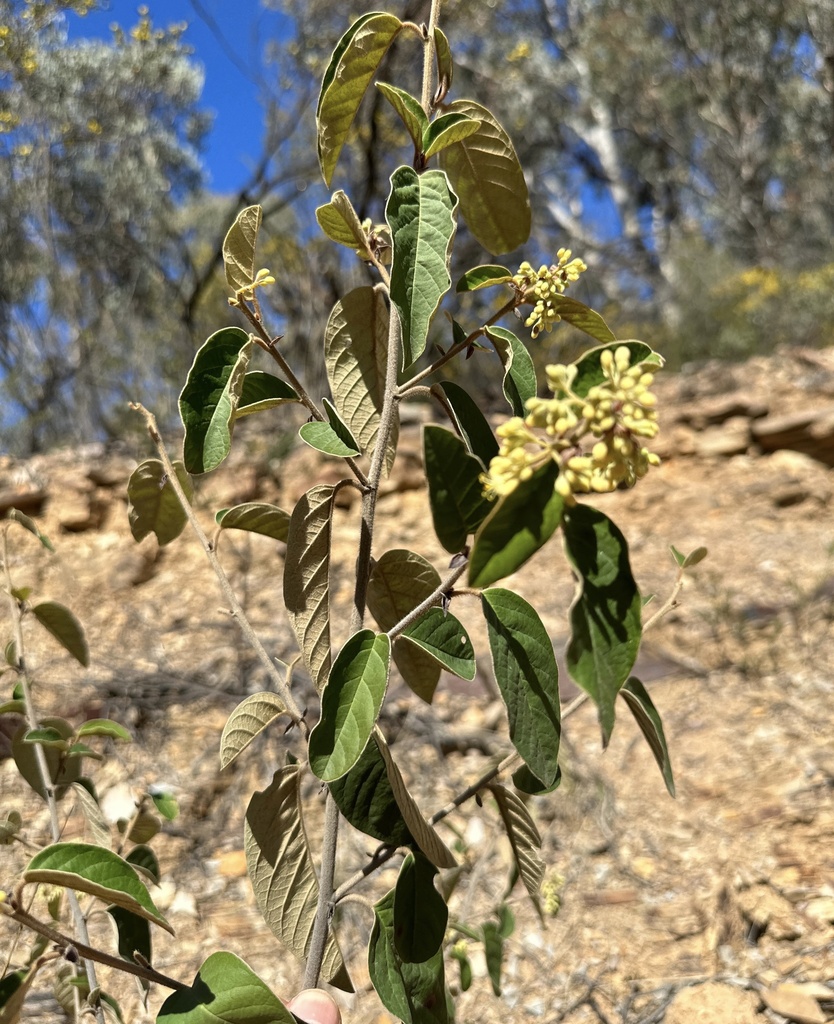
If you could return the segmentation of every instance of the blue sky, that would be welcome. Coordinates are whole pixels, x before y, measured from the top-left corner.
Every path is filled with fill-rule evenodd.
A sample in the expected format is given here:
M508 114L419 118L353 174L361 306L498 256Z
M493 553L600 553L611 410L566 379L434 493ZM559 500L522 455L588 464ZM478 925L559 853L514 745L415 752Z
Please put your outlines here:
M262 132L262 110L258 103L256 85L230 57L228 51L233 51L243 63L257 69L260 64L258 44L280 33L285 23L277 13L264 11L257 0L145 0L152 19L157 28L184 21L190 25L183 39L194 49L194 58L202 65L205 76L202 106L214 113L214 127L208 138L203 156L209 175L209 187L220 192L232 192L248 178L248 170L258 153ZM125 29L137 23L138 0L109 0L108 9L91 13L84 17L68 16L70 38L111 38L110 23L117 22ZM214 32L199 12L205 12L216 25ZM222 35L225 47L217 38Z

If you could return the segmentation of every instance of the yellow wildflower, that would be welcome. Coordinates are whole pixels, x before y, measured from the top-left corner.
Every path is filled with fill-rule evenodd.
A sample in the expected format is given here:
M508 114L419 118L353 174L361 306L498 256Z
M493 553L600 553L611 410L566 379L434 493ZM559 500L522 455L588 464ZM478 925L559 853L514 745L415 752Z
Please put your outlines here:
M561 318L554 306L554 301L588 268L580 258L572 258L571 250L562 248L556 254L557 262L550 266L542 265L536 272L528 261L523 262L512 279L523 301L533 303L533 309L524 324L532 328L532 337L536 339L543 329L548 333Z

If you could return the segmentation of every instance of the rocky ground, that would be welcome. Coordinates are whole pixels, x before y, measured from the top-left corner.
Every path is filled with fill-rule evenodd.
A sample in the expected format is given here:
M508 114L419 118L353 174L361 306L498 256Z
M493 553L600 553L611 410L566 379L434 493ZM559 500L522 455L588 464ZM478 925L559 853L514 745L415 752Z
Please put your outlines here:
M623 706L610 748L603 754L593 708L586 704L564 724L563 786L549 797L534 799L550 880L559 887L561 908L542 931L519 886L509 899L517 924L507 944L503 994L495 997L476 949L473 988L459 999L459 1021L630 1024L825 1022L834 1015L834 747L831 740L834 693L834 531L830 512L834 461L834 353L785 350L775 358L670 377L658 387L664 413L663 464L633 491L602 498L600 505L626 533L640 589L663 603L676 578L669 544L685 551L705 544L710 556L688 575L679 606L647 634L638 671L663 715L677 782L677 800L668 797L650 752ZM81 671L50 641L31 641L30 656L41 712L118 718L136 737L98 769L97 785L117 817L132 791L156 782L176 789L182 813L155 841L165 877L154 897L178 931L176 940L160 935L154 952L157 969L189 981L204 957L218 947L236 951L281 995L299 986L300 970L264 926L251 897L242 851L242 814L251 791L265 787L291 738L270 734L221 776L217 756L222 723L241 697L264 687L263 673L239 636L197 542L189 535L160 552L152 536L137 546L129 535L124 484L136 460L93 449L0 463L0 509L22 505L56 544L52 557L21 531L13 532L13 581L70 606L85 625L92 653L91 669ZM506 727L486 671L469 685L444 677L433 708L418 706L394 685L385 719L413 792L428 813L481 773L485 757L507 751ZM318 476L333 472L308 453L281 455L281 444L248 436L247 455L198 485L198 508L208 528L217 508L256 498L288 506ZM452 915L473 925L485 921L503 897L510 860L487 801L440 827L471 871L453 898ZM220 554L269 650L289 658L293 645L280 600L281 545L255 536L225 534ZM379 507L377 547L412 546L442 569L449 561L430 536L427 499L420 485L418 429L405 428L400 458ZM508 583L537 606L558 650L564 646L572 582L556 540ZM389 1021L367 984L363 953L371 918L365 903L348 905L339 930L359 993L343 1004L348 1024ZM30 844L45 836L45 813L23 792L0 731L0 808L22 810ZM338 510L333 586L339 603L349 601L357 508ZM147 1012L131 985L105 975L105 986L120 993L128 1024L151 1020L165 992L153 992ZM343 877L364 863L371 843L345 828L338 869ZM32 848L3 847L0 888L6 888ZM30 1001L26 1020L57 1020L49 985ZM487 651L476 604L456 608L480 652ZM363 895L374 900L395 881L394 869L380 871ZM311 832L321 813L321 797L312 782L307 793ZM84 826L73 816L66 835L82 836ZM577 692L565 679L565 701ZM107 945L106 925L93 922Z

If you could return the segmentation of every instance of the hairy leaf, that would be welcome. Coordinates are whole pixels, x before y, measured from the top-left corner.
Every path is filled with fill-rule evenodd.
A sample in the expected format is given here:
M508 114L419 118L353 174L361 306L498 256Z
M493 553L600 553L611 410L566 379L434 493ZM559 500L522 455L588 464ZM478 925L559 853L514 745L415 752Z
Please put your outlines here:
M325 332L325 361L328 377L336 408L364 454L370 458L376 445L384 399L389 327L389 314L383 289L365 286L353 290L333 307ZM390 471L396 452L399 421L395 413L386 451L386 471Z
M632 676L627 681L620 691L636 720L661 771L669 795L675 798L675 786L672 768L661 718L647 690L637 678Z
M25 870L23 877L27 884L46 883L83 892L128 910L158 925L173 934L173 929L155 906L146 888L130 865L114 853L98 846L80 843L59 843L51 845L34 856Z
M577 372L572 383L572 389L578 397L585 397L593 386L599 386L606 378L601 366L601 356L604 351L614 351L620 347L627 347L631 354L631 364L635 365L642 362L647 362L650 366L660 368L663 364L663 359L646 344L639 341L617 341L611 344L603 345L586 351L580 359L576 361Z
M572 634L567 651L567 663L571 676L591 697L597 705L604 746L608 743L614 725L616 696L632 670L638 651L641 635L641 598L630 567L627 542L615 524L602 513L589 506L579 505L564 512L563 531L566 551L577 578L577 594L570 612Z
M484 469L488 468L490 461L499 451L499 445L486 418L478 405L461 386L451 381L443 381L433 386L432 390L438 389L444 396L451 410L454 425L458 433L464 440L468 448L480 461Z
M248 871L257 903L268 926L296 957L303 961L307 959L314 923L319 889L302 818L299 784L299 765L288 765L275 773L267 790L253 794L246 812L244 827L244 840ZM346 991L353 991L335 938L331 932L326 945L322 974L325 980Z
M537 828L525 804L516 793L497 782L492 782L489 786L489 790L495 798L504 827L510 842L517 870L536 910L541 918L540 893L546 867L541 856L542 840Z
M504 369L503 392L515 415L523 418L526 414L526 401L536 395L537 386L535 368L531 357L522 342L509 330L499 327L489 327L486 334L491 340L502 363Z
M0 822L0 845L11 845L15 837L20 831L22 824L22 819L20 813L14 810L7 812L6 816Z
M5 518L17 523L38 538L43 546L48 550L54 552L54 548L49 538L40 531L35 521L22 512L15 508L11 508L6 514Z
M450 431L438 426L428 424L423 427L423 448L424 466L428 484L430 506L436 535L445 549L452 554L462 550L469 535L475 533L490 511L493 502L485 496L480 478L483 471L481 461L469 453L464 442Z
M355 634L346 642L335 661L322 694L321 718L310 734L308 748L310 765L314 773L326 783L342 777L355 765L369 741L387 690L391 642L386 633L377 634L366 628Z
M533 773L526 764L522 764L512 775L512 780L516 789L525 794L540 796L555 791L561 783L562 776L561 769L557 770L556 778L554 782L546 786Z
M410 626L397 638L398 642L413 644L427 653L440 663L444 668L463 679L471 680L475 678L476 666L472 643L462 625L454 616L438 607L433 607L426 612Z
M482 934L487 971L489 976L494 994L500 997L501 993L501 975L503 963L503 954L504 940L496 923L492 921L487 921L482 926Z
M288 539L290 517L288 513L276 506L267 503L255 502L249 502L219 511L214 518L221 529L237 529L251 532L284 542Z
M418 852L408 854L402 863L394 893L393 918L393 933L396 952L402 961L407 964L424 963L441 951L448 920L448 909L445 901L434 885L437 869L427 858Z
M341 38L334 51L324 76L317 106L317 143L319 162L325 183L329 187L340 154L365 92L388 48L402 26L401 21L392 14L373 12L358 18Z
M404 549L393 549L384 553L373 566L368 588L367 605L382 631L388 632L410 612L437 590L441 582L439 574L422 556ZM397 643L393 650L394 660L405 681L415 694L427 703L431 703L440 675L440 668L435 659L422 651Z
M454 112L441 115L429 124L424 133L423 140L424 157L429 158L449 146L469 137L477 132L481 126L480 120L473 119L461 113Z
M423 963L405 963L397 952L394 937L394 892L392 891L374 906L375 920L369 943L369 971L372 984L384 1006L404 1024L447 1024L451 1019L447 1006L443 956L441 951Z
M554 462L549 462L540 468L527 480L521 481L511 493L502 497L483 523L475 537L469 564L469 586L486 587L514 573L549 540L561 522L564 510L563 498L553 489L560 470Z
M318 223L325 235L336 243L358 251L362 258L370 260L371 256L366 233L347 195L341 189L332 194L330 202L319 207L315 210Z
M133 849L126 855L125 860L142 873L148 876L154 883L159 884L161 875L158 861L156 856L151 848L143 844L140 844L133 847Z
M374 739L385 763L389 781L399 808L415 842L430 861L439 868L456 867L455 858L442 841L433 827L426 821L408 790L388 745L379 730L375 730Z
M330 542L333 488L328 485L315 485L296 504L290 519L283 583L284 602L306 666L317 689L322 689L330 670L329 577Z
M424 134L429 124L428 119L419 101L404 90L385 83L379 82L375 85L391 104L403 122L417 149L422 151Z
M534 773L546 786L554 783L558 770L558 758L561 728L558 671L552 643L535 609L516 593L500 588L493 588L482 593L482 608L487 624L495 677L508 712L510 737L518 752Z
M439 27L434 28L434 39L437 64L438 81L447 94L452 84L454 71L451 50L448 39Z
M332 456L347 458L356 456L360 454L360 450L350 431L341 419L333 406L325 399L323 403L328 420L327 422L316 421L308 422L302 425L299 431L299 435L307 444L316 449Z
M386 218L391 230L393 250L390 290L390 297L398 312L402 326L403 368L410 366L425 350L429 327L443 297L450 287L449 264L456 225L457 198L450 188L446 175L440 171L428 171L419 176L411 167L400 167L391 175L391 190L386 207Z
M615 336L606 323L602 316L589 307L573 298L563 295L557 295L551 298L551 304L562 320L568 323L604 344L616 341Z
M457 293L470 292L485 288L508 283L513 280L513 273L505 267L498 265L482 265L465 272L458 281L455 289Z
M299 397L295 390L284 380L264 371L257 370L245 373L237 407L234 414L235 420L288 403L299 401Z
M117 905L110 905L107 910L114 922L117 932L118 954L124 959L132 963L136 962L135 953L139 953L147 963L152 963L152 943L150 926L147 920Z
M412 843L413 839L397 804L389 781L385 762L375 742L370 742L366 747L356 764L346 775L330 784L329 789L340 811L353 827L382 843L392 846L403 846Z
M34 616L49 633L84 667L89 666L89 650L84 631L74 614L66 607L56 602L49 601L39 603L31 609Z
M37 958L29 967L12 972L4 976L0 982L0 1024L18 1024L23 1019L22 1015L26 997L29 992L38 972L45 962Z
M42 783L36 752L34 745L24 742L29 727L24 722L12 738L12 755L21 776L42 799L46 799L46 793ZM78 781L81 775L81 758L76 756L64 756L62 752L52 747L43 747L50 779L53 784L56 799L61 799L66 792L68 786ZM73 728L65 719L54 717L46 717L39 720L42 727L55 729L68 741L74 734Z
M222 250L227 284L235 292L252 284L255 276L255 247L262 219L262 208L258 204L246 208L241 211L224 239Z
M221 770L225 768L265 729L282 714L286 713L286 709L282 701L274 694L268 691L254 694L244 699L231 713L223 729L220 746L220 764Z
M81 738L87 736L102 736L116 740L131 742L131 736L127 729L117 722L107 719L91 719L83 723L76 732L76 737Z
M447 174L454 190L460 198L461 214L475 238L493 255L512 251L527 241L531 227L531 211L526 181L510 138L495 117L486 108L471 100L456 100L445 108L449 112L460 113L481 123L477 132L442 151L439 164Z
M295 1024L296 1019L246 963L231 952L220 951L212 954L205 960L190 987L173 993L164 1001L156 1019L159 1024Z
M150 459L141 463L130 476L128 483L128 517L132 535L137 542L143 540L150 532L154 533L160 546L166 545L178 537L187 523L187 516L168 478L162 462L156 459ZM173 464L180 484L189 501L193 494L193 484L182 463L178 461Z
M238 327L223 328L211 335L197 353L179 399L180 414L185 430L183 446L183 461L188 472L197 475L209 472L221 464L230 451L233 425L253 345L248 334Z
M72 789L88 827L90 835L95 845L109 849L111 841L110 828L101 810L97 799L85 785L77 782L72 784Z

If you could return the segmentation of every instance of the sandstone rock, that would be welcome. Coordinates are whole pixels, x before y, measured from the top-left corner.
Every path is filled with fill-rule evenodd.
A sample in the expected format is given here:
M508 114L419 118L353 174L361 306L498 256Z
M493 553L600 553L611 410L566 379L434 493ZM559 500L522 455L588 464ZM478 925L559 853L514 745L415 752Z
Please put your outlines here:
M746 417L739 416L730 418L720 426L709 427L695 437L696 454L702 457L726 457L741 454L747 451L751 443L751 433L750 420Z
M767 990L762 993L763 1000L770 1009L784 1017L799 1024L825 1024L826 1016L815 999L801 990L797 985L783 984Z
M680 990L674 998L667 1011L664 1024L760 1024L760 1019L757 1014L758 998L754 993L721 983L708 983Z

